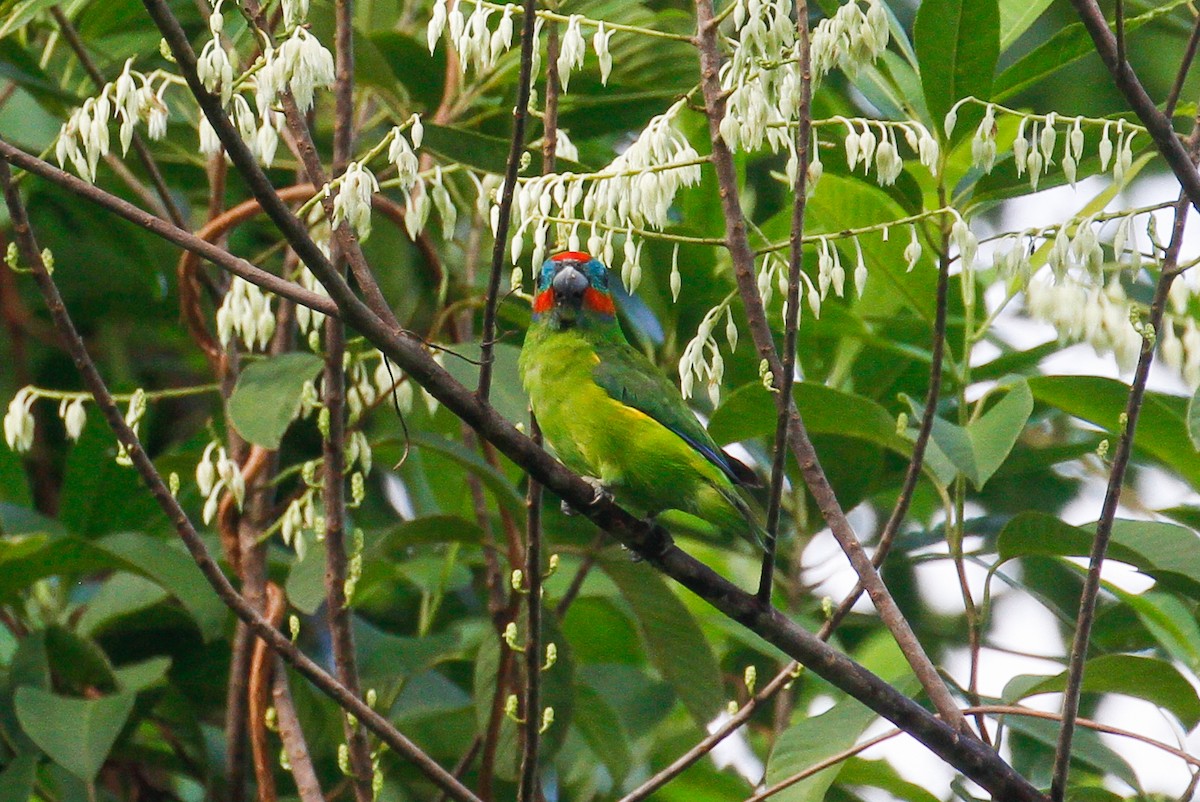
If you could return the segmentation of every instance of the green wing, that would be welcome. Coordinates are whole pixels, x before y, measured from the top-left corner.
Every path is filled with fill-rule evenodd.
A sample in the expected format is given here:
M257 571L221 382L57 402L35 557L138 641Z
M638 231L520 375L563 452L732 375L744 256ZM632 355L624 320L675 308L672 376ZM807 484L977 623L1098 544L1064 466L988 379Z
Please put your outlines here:
M747 473L753 476L749 469L733 460L720 449L686 404L676 386L651 362L642 354L625 343L604 343L596 346L600 361L593 371L593 376L597 384L613 398L649 416L677 435L727 475L735 484L747 484Z

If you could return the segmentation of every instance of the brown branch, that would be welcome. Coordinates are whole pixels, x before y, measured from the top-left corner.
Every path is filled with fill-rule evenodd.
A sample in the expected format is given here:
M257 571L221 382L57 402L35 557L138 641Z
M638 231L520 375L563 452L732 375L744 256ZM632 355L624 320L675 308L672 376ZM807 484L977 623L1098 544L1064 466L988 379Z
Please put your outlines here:
M517 799L521 802L533 802L539 794L539 780L538 765L542 717L541 694L542 648L541 628L543 579L541 554L542 536L542 486L530 476L527 497L527 529L525 573L526 597L526 636L524 656L525 678L523 744ZM541 433L535 416L530 412L530 432L535 443L541 444Z
M344 361L347 334L341 319L327 318L325 322L325 363L322 386L327 428L323 442L323 498L325 521L326 568L325 579L327 619L332 646L336 678L355 696L361 697L354 638L345 591L348 564L345 548L345 498L346 396ZM352 39L353 0L337 0L335 7L336 72L334 89L335 101L335 123L333 153L333 173L341 174L349 160L354 137L353 112L354 61ZM372 796L373 767L365 730L343 713L343 732L346 739L352 785L356 802L371 802ZM344 269L343 261L354 262L356 257L347 253L347 245L352 252L357 245L350 240L349 223L343 223L344 235L335 239L333 263L340 274ZM312 171L320 168L319 161L305 163L311 181L315 184L320 180ZM288 97L284 102L290 118L295 107ZM308 153L310 148L301 145L301 153ZM303 125L303 134L308 135L308 127ZM295 118L303 122L297 110Z
M157 194L158 201L169 220L176 226L182 229L188 229L186 220L171 194L163 176L148 147L138 131L134 130L131 143L135 153L149 176ZM98 89L103 87L106 82L103 75L93 61L77 31L58 5L50 7L51 14L66 40L82 66Z
M496 317L502 266L508 245L508 233L511 221L512 205L522 156L525 151L525 130L531 91L533 50L536 46L535 35L536 0L525 0L524 5L520 67L512 135L499 207L499 218L495 234L487 293L482 325L481 364L477 392L479 398L485 400L489 398L494 364L494 343L496 335Z
M301 802L326 802L321 788L295 707L291 693L283 661L276 657L274 670L273 697L279 734Z
M1157 333L1161 331L1164 312L1172 282L1179 273L1178 260L1188 213L1188 196L1183 191L1175 207L1172 236L1166 253L1152 303L1145 333L1123 416L1124 425L1113 454L1107 487L1091 550L1070 654L1068 678L1063 701L1062 724L1056 749L1051 794L1052 801L1059 802L1064 799L1070 764L1070 754L1074 727L1077 717L1088 648L1098 596L1102 569L1111 535L1123 484L1131 456L1134 439L1154 353ZM1200 131L1199 123L1193 140Z
M731 152L720 132L720 124L726 112L726 96L720 82L721 57L712 0L696 0L698 34L696 41L700 52L701 81L709 127L712 155L726 227L727 247L732 259L736 281L759 357L767 362L777 389L791 381L777 352L756 282L753 253L748 242L746 224L740 205L736 170ZM823 470L795 403L789 409L788 441L804 478L835 538L845 553L876 608L883 623L887 626L937 710L956 729L967 731L967 725L948 689L875 569L849 523Z
M274 760L268 745L266 714L271 696L272 674L275 662L269 654L267 645L261 640L255 639L249 678L249 731L259 802L273 802L277 797L274 775ZM283 591L274 583L267 583L264 616L275 628L281 626L286 608Z
M785 342L781 368L782 382L774 384L777 390L777 415L766 523L766 541L762 560L758 596L761 604L770 605L784 480L786 470L788 430L790 426L801 296L801 276L803 265L803 237L807 191L807 177L811 139L811 74L807 0L797 0L797 68L800 74L800 97L797 106L798 121L794 142L796 169L790 238L790 256L787 293L784 309L785 327Z
M222 269L257 285L266 290L328 315L340 315L337 307L331 300L272 274L229 252L169 223L58 168L23 151L0 139L0 156L9 163L103 207L132 223L186 250L193 252Z
M1101 10L1094 0L1070 0L1092 39L1097 52L1113 77L1114 83L1148 131L1159 150L1178 179L1190 203L1200 211L1200 177L1184 144L1173 128L1171 120L1160 111L1148 94L1129 63L1118 57L1116 41Z

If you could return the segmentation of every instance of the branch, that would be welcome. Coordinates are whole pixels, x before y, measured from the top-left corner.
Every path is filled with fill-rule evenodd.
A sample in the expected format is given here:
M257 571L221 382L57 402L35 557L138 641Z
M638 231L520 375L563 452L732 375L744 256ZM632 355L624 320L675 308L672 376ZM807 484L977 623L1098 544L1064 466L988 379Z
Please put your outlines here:
M525 0L524 7L520 68L512 137L499 209L499 218L494 236L493 252L482 325L481 362L477 393L480 398L485 400L489 397L494 366L494 343L496 335L496 316L502 267L507 245L513 199L521 160L524 150L525 127L531 91L532 57L535 43L536 0Z
M698 32L697 36L701 65L701 87L704 95L712 148L712 159L718 183L727 236L726 245L732 258L737 286L744 305L755 345L761 359L766 360L777 389L792 381L777 353L756 282L753 253L748 242L745 220L740 206L737 176L732 154L720 132L720 123L725 113L726 98L720 82L721 58L718 43L718 29L714 20L712 0L696 0ZM794 402L789 409L788 441L811 493L823 515L875 606L939 713L958 729L966 731L967 726L947 688L863 549L836 497L815 451Z
M361 697L354 638L346 596L347 559L345 548L345 522L346 380L344 366L346 347L345 325L340 319L327 318L324 325L326 350L322 389L328 426L323 441L323 477L322 492L325 520L326 567L325 578L327 623L330 634L336 677L354 696ZM336 68L335 88L335 120L333 166L335 174L343 171L348 160L353 139L353 71L352 26L353 0L337 0L335 8ZM373 767L365 730L343 713L343 731L347 746L352 785L356 802L371 802ZM343 273L345 259L366 266L348 223L344 222L338 229L333 260L339 274ZM298 149L310 155L305 164L310 180L316 183L322 179L311 171L321 169L309 142ZM308 138L308 129L291 98L285 98L285 105L289 119L300 123L300 133ZM326 213L332 218L332 198L327 198ZM365 295L373 297L360 279Z
M1200 211L1200 176L1182 141L1175 131L1169 118L1160 111L1146 91L1128 62L1118 58L1117 43L1102 12L1094 0L1070 0L1091 37L1097 52L1112 75L1116 86L1148 131L1165 159L1179 181L1189 202Z
M169 223L54 166L26 153L0 138L0 157L9 163L103 207L134 224L168 241L209 261L216 266L273 293L325 314L335 316L340 315L337 306L328 298L306 289L255 266L246 260Z
M301 802L324 802L325 798L315 771L300 722L293 702L283 661L277 658L274 670L273 698L279 732Z
M1197 47L1200 43L1200 16L1197 16L1175 79L1167 99L1164 104L1163 114L1170 120L1173 116L1178 100L1197 51Z
M794 142L796 169L790 239L790 257L787 294L784 308L785 326L785 342L781 372L784 382L775 385L778 390L776 428L766 522L767 538L762 561L758 597L762 604L770 605L775 556L786 467L788 431L790 427L801 294L801 274L803 266L803 235L807 194L807 175L810 157L812 94L807 0L796 0L798 69L801 77L799 101L797 105L798 122Z
M265 643L255 638L249 676L249 686L247 694L249 701L248 723L256 782L258 787L258 797L261 802L275 802L277 796L274 775L274 761L269 753L266 720L266 712L271 694L272 674L277 660L272 658ZM283 592L275 583L267 583L266 588L266 604L264 615L274 628L280 627L287 607Z
M18 192L13 184L7 161L0 160L0 177L22 260L31 270L62 340L98 406L148 488L173 525L196 563L221 600L261 639L334 701L355 716L382 739L390 748L413 764L434 783L462 802L480 802L473 794L394 727L389 721L364 703L302 652L239 594L222 572L188 517L163 480L115 401L90 356L43 261Z
M1098 597L1102 568L1112 531L1125 475L1127 470L1155 347L1155 334L1144 335L1140 355L1124 410L1124 426L1113 455L1106 492L1091 551L1070 655L1068 679L1063 701L1062 724L1056 749L1051 794L1052 802L1061 802L1064 798L1070 763L1070 753L1075 722L1077 717L1090 635ZM1156 333L1161 330L1163 315L1172 282L1179 273L1178 260L1188 213L1188 196L1182 191L1176 205L1172 235L1157 284L1148 322L1149 331ZM1200 124L1195 131L1200 133Z

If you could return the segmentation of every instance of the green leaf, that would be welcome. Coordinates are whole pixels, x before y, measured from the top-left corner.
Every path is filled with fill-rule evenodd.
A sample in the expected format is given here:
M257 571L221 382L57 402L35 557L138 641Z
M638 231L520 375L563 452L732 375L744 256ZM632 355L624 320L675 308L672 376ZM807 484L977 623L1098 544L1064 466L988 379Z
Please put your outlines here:
M793 396L810 434L838 435L869 441L902 454L911 452L911 446L896 433L896 420L880 405L863 396L838 390L816 382L801 382L793 387ZM773 434L775 430L775 399L759 382L753 382L739 388L726 397L710 419L708 431L717 443L725 444Z
M1056 32L1051 38L1002 72L995 80L993 99L999 102L1012 96L1077 60L1095 53L1093 42L1082 23L1073 23ZM1169 0L1145 13L1125 19L1125 31L1129 34L1151 21L1165 15L1186 4L1187 0Z
M413 432L410 436L411 445L415 448L428 449L436 452L450 459L477 476L487 489L493 494L497 501L516 513L524 510L524 497L501 471L493 467L476 452L465 448L462 444L434 434L426 434Z
M941 457L971 481L977 489L981 489L1006 459L1023 430L1033 408L1033 400L1027 382L1018 379L1001 401L993 406L977 420L971 422L964 428L937 417L932 428L930 463L940 482L947 485L952 476L946 475L945 462L938 462Z
M1200 625L1190 607L1174 594L1153 590L1140 594L1131 594L1116 588L1108 588L1125 604L1132 608L1139 619L1163 649L1175 659L1186 665L1194 672L1200 669Z
M131 569L154 581L167 591L185 608L197 625L205 641L210 641L222 635L229 612L190 555L176 542L128 532L110 536L99 541L99 545Z
M1086 662L1082 687L1083 692L1120 694L1146 700L1175 714L1189 731L1200 722L1200 699L1191 684L1175 667L1165 661L1148 657L1124 654L1102 655ZM1003 695L1005 700L1012 702L1038 694L1065 691L1068 673L1064 671L1058 675L1042 677L1018 677L1011 680Z
M1191 529L1165 522L1119 519L1114 522L1106 557L1132 565L1165 586L1200 599L1200 539ZM1089 556L1094 534L1088 529L1071 526L1053 516L1036 512L1026 512L1012 518L1000 532L997 546L1001 560L1033 555L1056 556Z
M1134 788L1140 787L1135 773L1127 761L1103 743L1095 732L1084 728L1077 728L1072 745L1071 760L1073 766L1087 770L1113 774ZM1056 747L1059 728L1058 722L1023 716L1004 716L1005 726L1036 741L1051 751Z
M1148 391L1139 417L1135 451L1150 455L1178 473L1195 488L1200 488L1200 453L1191 445L1186 422L1187 398ZM1120 417L1124 410L1130 388L1125 383L1107 378L1084 376L1046 376L1030 378L1029 383L1034 398L1115 434L1121 430Z
M82 693L91 688L104 692L116 691L117 682L112 666L103 650L93 640L81 636L56 623L46 628L45 641L48 660L56 680L55 687L73 692Z
M293 352L250 364L240 374L234 391L228 402L228 413L230 421L239 434L249 442L271 449L277 449L288 427L300 412L302 387L322 368L322 360L313 353Z
M851 747L878 715L855 698L845 698L820 715L813 717L802 714L794 715L792 724L780 734L773 748L766 775L766 785L773 785ZM773 796L777 802L823 802L842 768L840 763L814 774Z
M850 758L837 776L840 784L854 786L865 786L882 789L894 798L911 802L939 802L939 798L920 785L903 779L895 767L886 760L864 760L860 758Z
M157 656L144 661L124 666L115 670L116 679L120 688L127 692L139 692L158 684L164 680L171 665L171 658L164 656Z
M1200 451L1200 404L1197 400L1200 395L1200 387L1188 401L1186 413L1186 419L1188 435L1194 448Z
M924 0L919 6L914 26L915 49L918 57L924 94L934 124L940 132L945 115L958 100L971 95L983 100L990 99L995 68L1000 48L1000 14L996 0Z
M605 571L618 587L623 597L633 610L650 660L671 686L680 700L699 726L703 729L721 709L725 698L719 666L710 646L692 615L659 575L645 563L634 563L621 554L601 561Z
M590 748L605 766L618 786L623 782L632 765L632 754L628 736L615 712L598 692L585 684L577 683L575 687L576 700L573 723L580 732Z
M33 794L38 758L37 752L28 752L19 755L12 759L0 774L0 799L16 802L24 802L35 798Z
M1000 20L999 27L1001 32L1000 39L1000 51L1004 52L1032 25L1051 4L1053 0L1000 0L999 5Z
M93 699L78 699L60 696L30 687L23 687L17 691L15 699L17 715L25 732L50 758L86 783L93 781L133 709L136 696L131 693L119 694Z

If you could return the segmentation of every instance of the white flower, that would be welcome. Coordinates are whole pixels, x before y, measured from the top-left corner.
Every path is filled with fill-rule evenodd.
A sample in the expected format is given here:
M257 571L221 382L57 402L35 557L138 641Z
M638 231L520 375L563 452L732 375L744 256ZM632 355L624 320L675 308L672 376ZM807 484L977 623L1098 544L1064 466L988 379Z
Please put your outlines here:
M598 59L602 84L606 86L613 65L613 61L610 49L610 42L613 31L606 29L603 21L601 21L592 39L593 47Z
M556 154L564 159L572 161L578 161L579 157L578 150L574 144L568 137L567 132L559 127L556 131Z
M10 403L3 422L5 440L11 450L18 453L26 453L32 448L35 430L35 421L31 412L32 404L37 399L32 387L26 387L19 390Z
M206 116L202 115L199 121L198 131L199 135L199 149L200 153L206 156L213 156L221 151L222 145L217 134Z
M432 11L432 15L427 27L426 33L427 41L431 55L435 51L437 43L440 39L444 30L447 19L447 0L437 0Z
M365 239L369 236L371 228L371 207L373 194L379 191L379 185L374 175L359 162L351 162L347 167L341 179L340 189L334 201L332 223L335 228L344 220L348 221L356 231L360 239Z
M332 55L305 27L298 27L273 55L269 50L264 56L268 60L262 71L266 73L260 80L267 82L259 88L265 94L259 98L260 112L267 99L273 100L271 89L285 84L290 87L301 112L307 112L313 105L314 93L317 88L330 88L335 81L335 67Z
M205 43L197 62L197 74L207 91L214 93L219 93L223 103L228 103L233 89L233 66L228 55L216 37Z
M586 49L586 42L581 31L581 15L576 14L570 16L566 30L561 41L557 65L560 80L563 91L567 90L572 69L582 66Z
M419 168L419 160L399 127L394 127L393 132L393 138L389 148L388 158L390 162L396 166L398 173L397 177L401 188L406 190L410 188L416 180Z
M59 412L60 417L63 421L66 433L69 439L77 442L86 424L86 413L83 398L79 397L72 400L65 399L60 403Z
M146 100L147 131L151 140L156 141L161 140L167 134L168 116L168 108L161 97L167 86L165 82L156 94L151 94Z
M282 5L284 13L285 26L289 28L303 24L307 18L309 10L309 0L282 0Z

